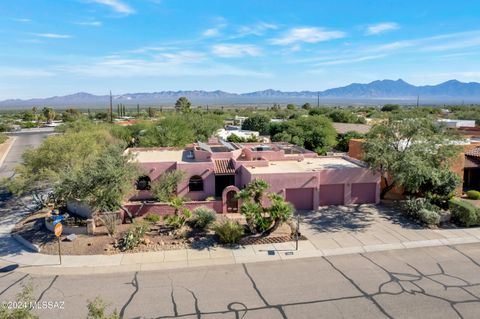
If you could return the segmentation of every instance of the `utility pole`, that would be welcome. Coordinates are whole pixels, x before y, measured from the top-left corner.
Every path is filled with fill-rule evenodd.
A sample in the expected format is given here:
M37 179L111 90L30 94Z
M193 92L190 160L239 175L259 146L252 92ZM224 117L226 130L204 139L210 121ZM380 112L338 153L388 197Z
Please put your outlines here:
M113 122L113 108L112 101L113 103L112 98L112 93L110 89L110 122L114 123Z
M419 106L419 95L417 95L417 109Z
M320 92L317 92L317 109L319 106L319 100Z
M137 114L139 117L140 113L140 108L138 103L137 105Z

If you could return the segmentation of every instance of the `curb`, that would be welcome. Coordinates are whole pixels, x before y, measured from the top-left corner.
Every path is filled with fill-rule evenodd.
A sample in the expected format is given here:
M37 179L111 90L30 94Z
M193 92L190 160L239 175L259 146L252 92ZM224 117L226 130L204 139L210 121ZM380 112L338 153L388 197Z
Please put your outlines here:
M480 243L480 238L472 236L437 240L428 240L412 242L405 242L393 244L387 244L349 247L334 249L313 250L309 249L296 251L291 250L294 254L284 256L278 250L274 256L266 255L249 256L235 255L230 256L205 259L190 259L186 251L186 258L174 259L168 261L121 263L125 256L130 255L137 255L138 261L143 259L142 254L147 254L149 253L125 254L116 255L119 261L110 261L106 263L101 263L95 266L94 263L99 261L100 255L76 256L74 257L87 257L90 265L70 265L44 264L46 255L39 254L37 260L32 263L19 262L20 266L18 270L23 273L79 275L86 275L94 273L118 273L136 271L150 271L174 269L184 269L207 266L233 265L255 263L272 261L281 262L298 259L325 257L363 253L370 253L386 251L402 250L406 250L418 248L439 247L467 244ZM31 250L38 252L39 247L27 241L19 235L15 234L10 235ZM8 263L18 263L18 261L3 259Z
M11 142L10 144L7 148L5 152L0 160L0 168L3 165L4 161L5 160L17 138L18 137L9 137L10 140L11 138Z
M32 243L21 236L22 235L12 233L11 236L13 238L21 244L30 250L36 253L40 253L40 248L39 246Z

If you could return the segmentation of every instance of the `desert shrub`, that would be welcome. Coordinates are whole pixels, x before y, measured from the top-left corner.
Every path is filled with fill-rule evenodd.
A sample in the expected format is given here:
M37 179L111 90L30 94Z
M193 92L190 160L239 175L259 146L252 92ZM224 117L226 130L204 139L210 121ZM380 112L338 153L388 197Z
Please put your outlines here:
M8 138L8 136L4 134L0 133L0 144L4 143Z
M194 213L194 223L195 227L200 229L204 229L210 226L216 219L216 212L211 209L204 207L199 207L194 210L193 215Z
M244 233L244 229L242 225L241 225L236 221L230 220L229 219L216 223L212 226L215 233L219 238L222 243L233 244L238 243Z
M6 302L3 302L0 306L0 319L33 319L40 318L32 313L32 308L28 306L29 305L36 301L33 296L33 285L31 281L25 284L22 284L22 289L16 296L15 300L18 305L26 305L25 307L13 307L13 309L9 309Z
M431 203L428 199L424 198L409 198L403 202L403 208L408 216L415 218L419 218L419 212L422 210L427 210L431 211L438 212L439 208Z
M475 190L470 190L466 192L466 194L469 199L478 200L480 199L480 192Z
M120 317L116 309L115 309L111 315L106 315L105 312L108 305L98 296L92 301L88 301L88 306L87 304L88 312L87 319L119 319Z
M154 224L160 221L160 216L156 214L150 213L148 214L144 217L144 221L145 220L153 224Z
M192 213L189 209L183 208L182 213L183 214L168 215L164 217L164 221L167 226L171 227L176 230L181 228L185 225L186 221L192 217Z
M421 221L428 225L438 225L440 222L440 214L435 211L425 209L421 209L418 213L418 216Z
M472 204L464 200L456 198L452 198L449 202L449 207L453 220L459 224L468 227L474 225L478 225L480 222L480 210Z
M142 223L137 223L125 233L122 239L123 247L124 250L129 250L137 247L143 242L144 236L146 232L148 229L147 225L146 225Z
M102 222L106 228L109 236L114 237L117 233L117 226L118 218L116 213L105 213L98 217Z

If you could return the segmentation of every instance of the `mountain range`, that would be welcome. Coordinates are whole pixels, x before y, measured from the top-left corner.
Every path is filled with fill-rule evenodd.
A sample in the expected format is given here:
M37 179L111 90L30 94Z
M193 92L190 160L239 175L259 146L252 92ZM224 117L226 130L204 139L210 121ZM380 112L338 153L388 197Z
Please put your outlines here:
M354 83L346 86L319 91L293 91L289 92L270 89L240 94L225 92L220 90L212 91L195 90L187 91L162 91L150 93L132 93L117 95L113 95L115 105L121 103L128 105L170 105L181 96L185 96L191 100L194 105L205 104L255 104L299 102L316 102L318 98L323 103L361 102L370 103L379 103L387 101L406 104L415 102L419 98L423 102L480 102L480 83L474 82L466 83L456 80L452 80L436 85L415 86L399 79L397 80L378 80L366 84ZM109 102L109 95L97 95L81 92L69 95L21 100L23 99L12 99L1 101L0 106L6 108L41 106L50 106L65 107L76 106L80 107L95 106L106 106Z

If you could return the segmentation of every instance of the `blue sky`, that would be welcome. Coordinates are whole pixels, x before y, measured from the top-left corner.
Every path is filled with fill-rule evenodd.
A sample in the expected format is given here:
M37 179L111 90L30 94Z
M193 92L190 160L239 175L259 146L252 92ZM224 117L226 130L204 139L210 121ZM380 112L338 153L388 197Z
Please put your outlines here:
M454 78L463 81L480 81L480 26L478 18L480 1L418 1L392 1L240 0L218 1L200 0L17 0L0 2L0 99L42 97L68 94L81 91L105 95L110 89L115 93L124 93L198 89L244 92L270 88L284 90L321 90L356 82L364 83L379 79L402 79L414 84L434 84Z

